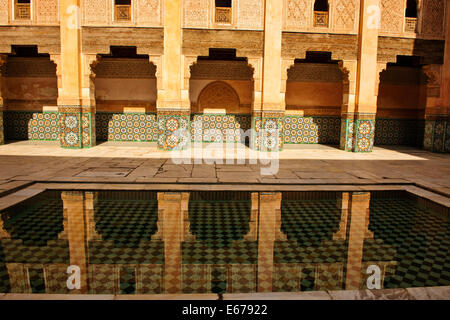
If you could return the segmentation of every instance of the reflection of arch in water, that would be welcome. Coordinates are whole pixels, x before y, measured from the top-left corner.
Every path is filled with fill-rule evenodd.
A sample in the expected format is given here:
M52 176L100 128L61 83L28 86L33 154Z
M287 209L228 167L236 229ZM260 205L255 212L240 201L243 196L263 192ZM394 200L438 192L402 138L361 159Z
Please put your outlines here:
M239 192L208 192L208 196L204 193L192 193L189 205L189 212L190 230L195 236L196 240L203 242L212 247L228 247L232 245L233 241L244 240L244 236L250 231L250 220L251 206L250 195L247 193L241 197Z
M229 113L235 113L239 112L240 101L237 93L232 86L223 81L215 81L206 86L201 92L198 99L198 111L203 113L204 109L222 109Z
M156 197L156 193L152 192L147 193L143 192L139 193L134 192L113 191L115 192L99 192L97 204L95 206L95 211L94 218L96 226L95 228L103 240L107 240L114 241L115 246L126 247L137 247L141 241L150 241L151 235L155 234L157 230L158 210L158 205Z

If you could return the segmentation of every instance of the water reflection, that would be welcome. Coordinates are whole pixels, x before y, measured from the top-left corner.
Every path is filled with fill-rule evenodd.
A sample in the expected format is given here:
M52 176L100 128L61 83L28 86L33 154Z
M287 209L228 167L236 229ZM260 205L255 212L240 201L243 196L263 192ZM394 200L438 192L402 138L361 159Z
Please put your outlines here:
M27 293L70 293L121 294L278 292L320 290L365 289L367 285L368 267L374 265L380 269L380 284L382 288L450 285L450 261L449 257L450 231L447 208L439 208L426 201L401 192L286 192L282 193L216 192L99 192L65 191L61 192L47 192L2 213L0 221L0 292ZM79 266L80 274L80 289L67 289L67 266Z

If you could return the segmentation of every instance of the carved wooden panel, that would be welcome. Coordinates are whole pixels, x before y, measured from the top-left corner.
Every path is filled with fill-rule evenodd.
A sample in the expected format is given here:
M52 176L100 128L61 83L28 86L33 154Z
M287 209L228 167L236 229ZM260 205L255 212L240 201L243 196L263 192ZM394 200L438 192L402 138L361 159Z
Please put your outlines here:
M0 24L6 25L7 23L8 25L9 15L9 8L8 4L9 0L0 0Z
M285 28L291 30L304 29L311 25L310 21L312 14L312 0L287 0L286 5L286 21Z
M334 29L339 30L354 31L356 24L355 25L356 19L358 6L358 2L355 0L334 0Z
M264 0L240 0L237 2L238 6L238 16L237 20L238 28L253 29L263 29L264 7Z
M110 59L104 58L94 67L92 68L94 73L96 74L96 78L155 78L156 67L146 59Z
M405 2L397 0L381 0L381 32L386 33L395 34L402 33L404 17L405 17Z
M110 22L111 18L111 0L83 0L83 23L86 24L102 25L106 25Z
M138 25L144 25L157 26L161 25L161 0L136 0L136 21Z
M57 23L59 19L58 17L59 17L58 11L59 9L58 5L59 0L40 0L36 2L37 19L38 23Z
M222 109L231 110L235 110L239 109L239 97L235 90L231 86L226 83L221 81L217 81L210 84L202 90L199 96L198 101L198 106L200 111L206 108Z
M336 64L325 64L303 63L295 63L295 65L288 69L288 81L291 82L343 82L343 73Z
M188 28L193 27L207 28L209 24L210 2L209 0L183 0L184 8L184 27Z
M440 38L443 37L445 8L444 0L423 0L422 9L423 20L422 21L422 31L423 35Z

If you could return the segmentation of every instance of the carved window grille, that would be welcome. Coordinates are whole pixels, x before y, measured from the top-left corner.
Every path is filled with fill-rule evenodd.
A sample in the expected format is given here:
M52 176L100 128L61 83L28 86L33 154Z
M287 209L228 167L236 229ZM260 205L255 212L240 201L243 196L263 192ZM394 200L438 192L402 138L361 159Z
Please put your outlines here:
M227 24L231 24L231 8L223 7L216 7L215 16L215 21L216 23Z
M407 18L409 17L405 18L405 32L416 32L417 22L417 18Z
M314 13L314 27L328 27L329 18L329 14L328 12L316 11Z
M20 2L16 2L15 5L15 19L22 20L30 20L31 18L31 5L30 1L26 2L27 1L22 1Z
M130 0L126 1L122 0L116 0L115 3L115 20L118 21L130 21L131 19L131 2Z

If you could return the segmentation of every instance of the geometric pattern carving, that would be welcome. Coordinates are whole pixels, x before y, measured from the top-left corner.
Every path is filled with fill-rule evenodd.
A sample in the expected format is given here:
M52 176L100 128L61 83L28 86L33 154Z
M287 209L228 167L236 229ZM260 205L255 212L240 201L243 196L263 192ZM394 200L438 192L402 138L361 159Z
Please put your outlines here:
M353 31L355 27L355 20L357 4L356 0L334 0L335 10L334 14L335 16L335 24L334 22L335 29Z
M209 24L209 12L210 0L183 0L184 10L184 27L188 28L191 27L207 28Z
M289 116L285 116L284 122L283 135L284 143L287 144L339 144L341 121L340 117L311 117Z
M110 20L109 14L112 1L108 0L83 0L83 18L84 16L83 22L87 24L107 24Z
M198 100L198 106L200 111L207 108L213 108L229 110L235 110L239 108L239 97L235 90L231 86L224 82L220 81L217 81L210 84L203 89L200 94Z
M47 58L27 58L11 57L6 64L2 68L4 77L42 77L46 78L48 77L52 77L56 78L56 65L52 61Z
M125 59L103 58L99 64L92 68L92 70L97 78L146 78L155 79L156 67L154 64L150 63L148 59Z
M200 60L191 67L191 79L197 79L220 80L253 80L253 70L246 62L242 61L216 61Z
M237 22L239 28L254 29L263 29L264 0L242 0L238 2L238 17Z
M4 25L8 24L9 18L9 7L8 2L9 4L10 0L0 0L0 24Z
M309 20L311 19L312 11L312 2L314 1L308 0L287 0L287 6L286 11L287 9L286 20L286 28L291 29L296 29L307 28L309 24Z
M397 34L402 32L403 23L405 15L405 10L404 6L406 1L392 0L381 0L381 32L386 33L392 33Z
M41 23L57 23L58 21L59 14L58 9L58 0L40 0L36 2L37 10L37 21Z
M136 21L139 24L157 25L158 27L161 23L161 0L137 0Z
M288 81L291 82L343 82L343 75L337 64L326 64L304 63L295 63L292 67L288 69Z
M444 23L445 5L443 0L422 0L422 13L423 17L422 24L422 33L425 35L439 38L443 36L444 27Z

